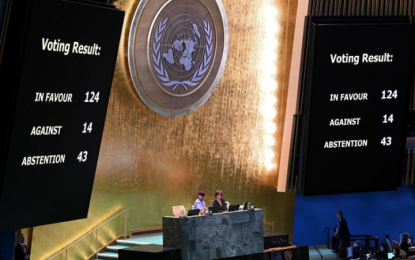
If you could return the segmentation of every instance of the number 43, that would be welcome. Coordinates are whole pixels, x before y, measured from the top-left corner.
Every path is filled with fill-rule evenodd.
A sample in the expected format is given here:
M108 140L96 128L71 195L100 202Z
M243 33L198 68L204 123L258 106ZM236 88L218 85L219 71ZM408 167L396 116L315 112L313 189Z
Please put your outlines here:
M392 138L390 137L385 137L381 140L381 144L384 146L390 146L392 143Z
M81 151L78 156L77 159L79 162L83 162L87 161L87 157L88 153L87 151Z

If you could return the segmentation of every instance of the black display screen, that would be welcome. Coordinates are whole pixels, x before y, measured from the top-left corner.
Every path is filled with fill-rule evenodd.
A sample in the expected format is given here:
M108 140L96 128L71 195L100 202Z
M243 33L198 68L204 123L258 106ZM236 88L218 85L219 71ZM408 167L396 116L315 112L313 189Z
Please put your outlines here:
M413 25L407 21L362 22L358 23L332 22L311 20L307 50L304 96L301 124L301 188L304 195L329 194L374 191L393 190L398 187L401 174L406 136L406 119L409 91L413 83L412 63L413 59Z
M87 217L111 87L124 15L122 11L112 8L58 0L33 0L26 18L26 32L22 46L20 65L16 69L17 79L7 80L11 85L1 87L13 88L15 99L10 105L11 109L6 146L1 187L0 208L0 229L14 229L72 220Z

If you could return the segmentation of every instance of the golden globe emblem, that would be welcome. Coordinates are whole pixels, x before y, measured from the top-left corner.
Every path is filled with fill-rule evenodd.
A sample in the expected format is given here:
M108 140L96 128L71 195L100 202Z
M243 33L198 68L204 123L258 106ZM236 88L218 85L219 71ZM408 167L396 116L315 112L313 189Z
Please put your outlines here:
M216 0L141 0L132 22L129 39L128 56L130 72L134 86L143 102L153 110L167 116L182 116L192 112L204 104L211 95L219 82L225 65L228 45L227 19L221 0Z

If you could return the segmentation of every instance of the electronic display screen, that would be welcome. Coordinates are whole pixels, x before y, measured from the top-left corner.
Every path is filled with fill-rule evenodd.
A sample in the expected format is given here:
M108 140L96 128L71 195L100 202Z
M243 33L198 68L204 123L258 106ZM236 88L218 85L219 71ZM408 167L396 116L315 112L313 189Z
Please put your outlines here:
M314 195L359 192L393 190L398 187L402 169L406 134L406 120L410 87L414 83L412 70L413 56L413 26L409 21L359 22L352 23L312 20L310 25L304 82L304 101L301 113L301 146L300 150L301 188L304 195Z
M0 229L4 230L35 226L83 218L87 217L111 87L124 16L124 12L113 8L59 0L33 0L27 18L27 30L18 75L18 84L3 87L15 88L16 102L12 104L12 117L8 139L3 169L3 180L1 184L0 207Z

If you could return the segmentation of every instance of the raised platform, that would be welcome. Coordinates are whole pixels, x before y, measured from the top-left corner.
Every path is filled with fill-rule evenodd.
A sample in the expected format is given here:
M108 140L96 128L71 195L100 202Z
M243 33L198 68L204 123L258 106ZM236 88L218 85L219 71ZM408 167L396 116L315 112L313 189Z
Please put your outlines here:
M245 211L233 212L203 216L194 216L182 218L166 217L162 221L166 228L163 234L145 236L116 241L119 245L118 251L120 260L175 260L190 259L184 257L181 246L171 246L172 242L177 243L181 242L185 246L185 250L194 249L204 250L209 253L213 251L212 255L202 255L202 259L198 253L193 254L194 259L200 260L217 259L240 260L309 260L308 247L301 247L289 246L289 238L288 234L284 234L271 232L263 232L262 225L262 210L255 210L253 211ZM240 255L223 255L224 250L234 250L232 252L239 250ZM253 249L258 251L249 253L243 249Z
M178 248L170 248L164 247L161 245L157 245L151 244L149 245L144 245L131 247L126 249L122 249L118 250L118 259L121 260L181 260L181 250Z
M264 249L267 249L281 247L286 247L290 245L289 240L289 236L288 234L269 232L264 232Z
M220 259L230 257L260 253L264 251L263 228L263 212L260 208L254 210L230 212L201 216L196 216L180 218L174 217L163 217L163 245L172 248L181 248L182 260L197 260Z
M123 249L119 250L119 260L181 260L180 249L164 248L160 245L144 245L142 246L138 246L127 249ZM309 260L309 250L307 246L301 247L297 247L292 246L280 248L272 249L260 253L226 258L220 258L226 260L280 260Z

